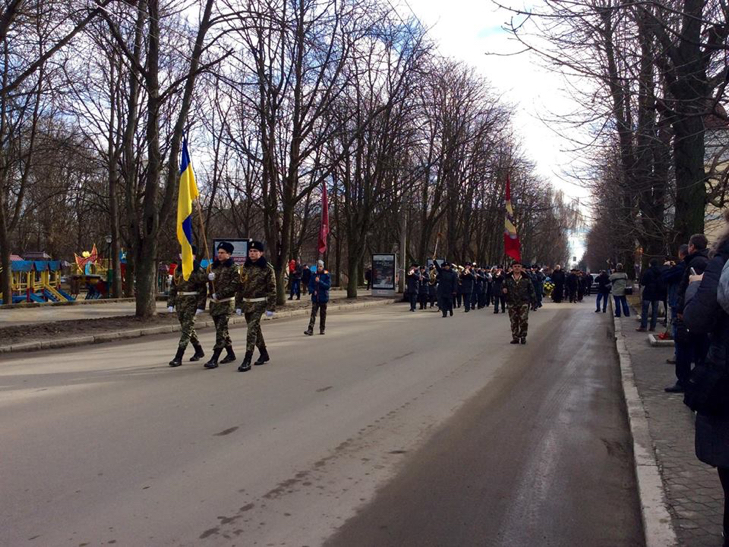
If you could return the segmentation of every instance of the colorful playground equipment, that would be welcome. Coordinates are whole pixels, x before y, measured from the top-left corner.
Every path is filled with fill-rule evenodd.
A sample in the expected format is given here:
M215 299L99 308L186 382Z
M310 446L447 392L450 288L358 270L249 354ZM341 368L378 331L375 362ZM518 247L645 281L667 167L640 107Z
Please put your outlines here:
M11 281L12 295L12 303L27 302L65 302L75 300L72 296L61 288L61 262L44 260L11 260L11 267L12 277ZM0 304L4 303L4 295L0 294Z
M87 251L82 252L81 256L74 254L75 262L70 279L73 294L79 294L81 285L85 286L86 292L85 300L91 300L105 298L109 295L109 289L113 272L111 260L101 258L95 244L94 244L91 252ZM125 280L126 266L126 254L122 251L120 256L122 283L124 284Z

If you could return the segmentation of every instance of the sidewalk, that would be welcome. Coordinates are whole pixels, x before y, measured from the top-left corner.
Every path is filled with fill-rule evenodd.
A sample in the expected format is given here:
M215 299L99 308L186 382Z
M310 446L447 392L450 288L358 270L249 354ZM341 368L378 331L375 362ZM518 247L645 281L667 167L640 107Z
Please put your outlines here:
M622 336L631 359L634 377L639 396L644 405L650 434L672 523L680 545L687 547L717 547L722 546L723 493L716 470L696 459L694 449L694 414L683 403L683 394L666 394L663 389L676 381L674 365L666 364L666 359L673 357L673 347L651 347L647 333L634 332L639 323L632 317L616 319L622 329ZM657 334L662 328L659 323Z
M0 308L0 327L31 325L61 321L70 321L116 317L130 316L135 314L135 301L107 302L101 301L94 301L94 305L37 306L33 307ZM332 301L346 298L346 290L333 289L330 294ZM156 301L157 313L166 313L167 306L166 301ZM286 302L290 305L303 302L306 307L310 307L310 296L303 296L301 301ZM369 292L362 290L359 297L369 296Z

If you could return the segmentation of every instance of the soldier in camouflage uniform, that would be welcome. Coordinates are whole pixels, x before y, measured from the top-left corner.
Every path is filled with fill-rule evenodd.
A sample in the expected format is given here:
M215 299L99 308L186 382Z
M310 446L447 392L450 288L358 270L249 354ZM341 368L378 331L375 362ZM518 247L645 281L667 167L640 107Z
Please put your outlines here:
M213 356L205 365L206 369L218 368L218 359L224 347L228 355L220 362L223 364L234 361L236 357L232 347L232 343L228 331L228 322L233 309L234 300L238 284L238 268L231 257L234 247L230 242L221 242L217 249L217 258L213 263L211 271L207 276L211 282L214 292L211 297L210 312L216 327L216 341Z
M508 309L511 322L512 338L511 344L526 344L526 339L528 327L528 316L530 307L536 302L536 297L533 284L531 280L523 271L523 265L519 262L512 263L513 273L505 279L503 289L504 295L509 307Z
M194 245L192 249L193 259L193 268L188 280L183 279L182 266L177 267L174 273L168 299L168 312L173 313L176 307L178 317L181 327L181 335L176 355L169 364L172 368L182 365L182 358L189 342L191 342L195 350L195 355L189 360L193 362L198 361L204 356L204 351L200 344L194 328L195 316L204 311L207 298L207 275L195 258L197 250Z
M276 280L274 268L263 256L264 248L263 243L251 240L249 244L248 257L240 272L238 288L236 295L236 314L245 316L247 324L247 338L245 358L237 370L243 372L250 370L254 348L258 347L261 355L254 365L263 365L270 360L260 326L260 322L264 313L270 318L274 315L276 300Z

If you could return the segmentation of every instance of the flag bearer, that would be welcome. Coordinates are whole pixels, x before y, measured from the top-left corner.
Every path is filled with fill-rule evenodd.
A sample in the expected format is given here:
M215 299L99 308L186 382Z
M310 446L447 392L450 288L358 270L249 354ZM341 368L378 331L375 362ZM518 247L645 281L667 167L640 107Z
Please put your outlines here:
M175 269L168 299L168 312L173 313L176 309L181 328L181 335L176 355L169 364L172 368L182 365L182 358L189 342L192 343L195 353L190 361L195 362L205 356L194 328L196 316L204 311L207 298L207 279L205 272L196 259L197 249L192 245L192 254L193 266L192 271L187 280L184 279L181 265Z
M512 275L506 277L502 290L508 304L509 316L511 321L512 339L511 344L526 344L526 340L528 327L528 316L530 307L536 302L536 297L533 284L530 278L526 276L523 270L523 265L519 262L512 263Z

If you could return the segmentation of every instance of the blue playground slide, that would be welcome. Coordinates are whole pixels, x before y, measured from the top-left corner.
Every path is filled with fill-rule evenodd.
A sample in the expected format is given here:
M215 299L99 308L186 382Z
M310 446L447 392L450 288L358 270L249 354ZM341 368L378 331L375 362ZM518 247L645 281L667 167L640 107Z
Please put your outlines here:
M44 289L43 293L48 301L54 302L58 302L59 300L56 296L46 289Z
M58 293L59 293L65 298L69 301L73 301L76 299L61 289L57 289Z
M35 302L44 303L46 302L41 296L35 293L31 292L29 294L31 301Z

